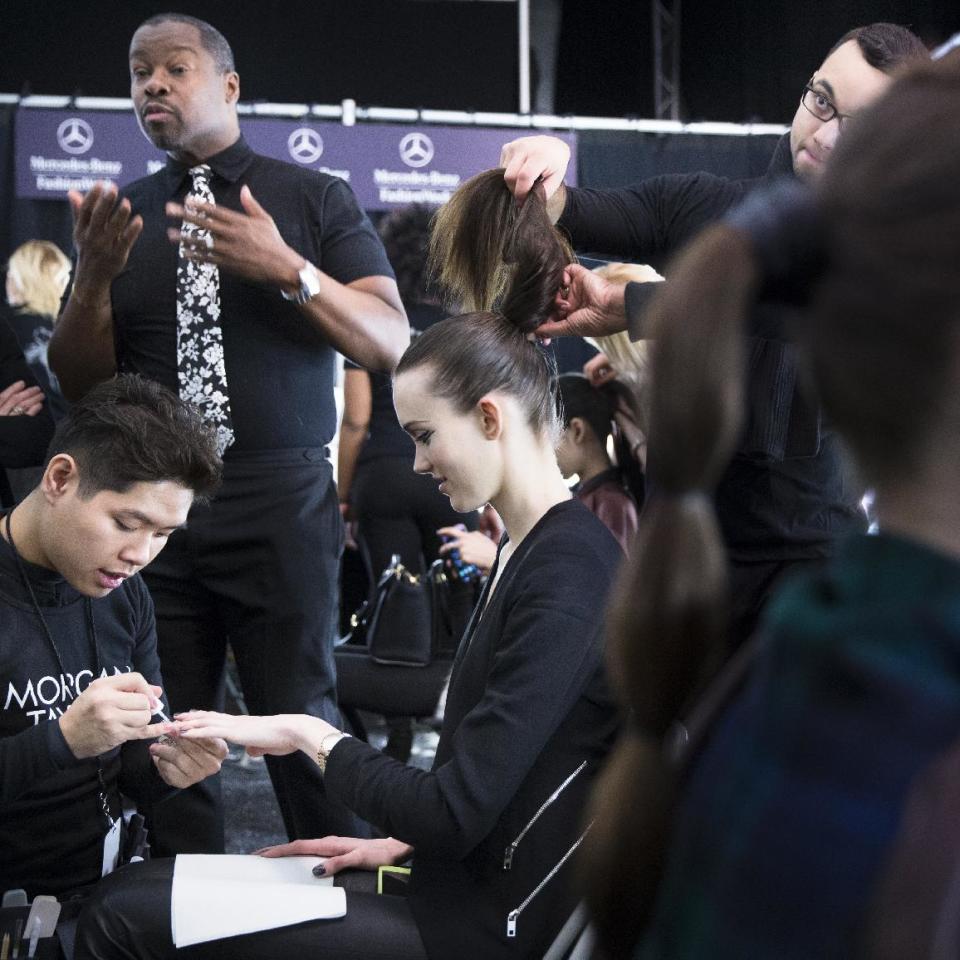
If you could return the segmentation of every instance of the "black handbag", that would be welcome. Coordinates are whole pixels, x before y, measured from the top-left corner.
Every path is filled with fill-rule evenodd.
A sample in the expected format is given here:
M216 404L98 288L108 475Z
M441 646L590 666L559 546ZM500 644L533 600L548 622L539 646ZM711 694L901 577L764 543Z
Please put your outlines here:
M481 590L481 584L452 578L446 573L443 559L434 562L425 574L413 575L394 557L379 579L374 597L358 609L351 618L351 633L335 649L339 701L343 710L366 710L390 716L429 716L434 713L459 643Z
M398 555L394 555L378 581L375 598L362 612L359 623L369 655L375 662L390 665L420 667L427 665L433 657L433 611L435 587L432 567L426 576L413 575L402 564Z
M370 658L377 663L396 666L425 667L438 657L452 658L477 596L476 585L451 579L445 571L443 559L434 562L425 574L415 576L403 566L398 555L394 555L378 581L374 598L366 603L352 616L349 643L364 645Z

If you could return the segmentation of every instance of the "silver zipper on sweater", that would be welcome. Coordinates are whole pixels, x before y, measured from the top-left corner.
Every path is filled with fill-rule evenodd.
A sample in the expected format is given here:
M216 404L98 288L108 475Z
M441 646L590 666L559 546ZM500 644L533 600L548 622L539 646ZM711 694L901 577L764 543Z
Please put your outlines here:
M515 938L517 934L517 924L519 916L546 885L558 872L581 844L594 823L592 821L583 833L555 866L519 906L508 914L507 921L507 938Z
M526 834L545 811L559 796L566 788L583 770L588 765L586 760L563 781L545 801L511 844L505 850L503 862L503 871L511 870L513 857L518 846Z

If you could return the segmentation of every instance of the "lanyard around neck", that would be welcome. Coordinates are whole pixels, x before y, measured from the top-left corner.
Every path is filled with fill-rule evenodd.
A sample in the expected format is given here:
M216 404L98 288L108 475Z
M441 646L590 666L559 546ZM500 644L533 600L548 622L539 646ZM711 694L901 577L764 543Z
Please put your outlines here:
M5 528L6 536L12 551L21 581L29 596L35 613L39 621L62 674L66 675L66 669L61 655L37 598L12 535L10 518L12 510L5 515ZM96 667L96 674L99 675L102 669L100 650L93 613L92 602L89 597L84 597L86 630L90 643Z
M10 519L12 510L4 517L6 537L12 551L21 581L30 597L34 611L56 659L64 683L67 673L61 654L41 608L13 538ZM90 641L96 668L95 677L100 675L102 668L100 650L93 613L92 600L88 597L84 597L85 616L87 635ZM99 809L103 812L109 828L114 823L110 812L101 758L97 756L96 760L99 789Z

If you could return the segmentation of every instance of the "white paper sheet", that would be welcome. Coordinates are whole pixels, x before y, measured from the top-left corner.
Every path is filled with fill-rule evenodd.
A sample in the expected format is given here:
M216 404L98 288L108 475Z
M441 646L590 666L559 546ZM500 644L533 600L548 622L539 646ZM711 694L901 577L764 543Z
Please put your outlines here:
M324 859L313 856L296 856L270 859L251 855L178 855L175 862L171 912L173 941L178 948L222 938L290 925L308 920L342 917L346 912L346 897L343 888L333 887L333 878L313 877L312 868Z

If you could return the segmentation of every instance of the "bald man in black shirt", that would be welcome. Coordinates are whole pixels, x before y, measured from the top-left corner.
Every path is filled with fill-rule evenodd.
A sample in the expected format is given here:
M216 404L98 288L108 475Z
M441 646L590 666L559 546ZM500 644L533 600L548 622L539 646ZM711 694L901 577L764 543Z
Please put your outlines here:
M169 157L165 169L130 186L119 201L112 187L96 187L85 197L72 194L78 259L75 283L49 352L66 394L75 396L119 370L141 372L193 400L220 432L226 482L214 504L192 511L188 530L177 533L148 579L157 612L159 648L173 710L221 705L226 643L234 650L247 704L255 713L306 712L337 722L332 644L342 529L326 446L335 432L334 351L340 351L368 369L391 370L408 342L408 327L389 264L375 234L344 181L253 154L240 134L237 112L239 81L227 40L209 24L182 15L160 15L147 21L135 32L130 49L131 92L141 129ZM355 831L347 812L323 802L322 778L308 758L267 758L290 838ZM155 847L161 853L222 851L224 840L219 798L205 783L193 796L176 799L153 824Z

